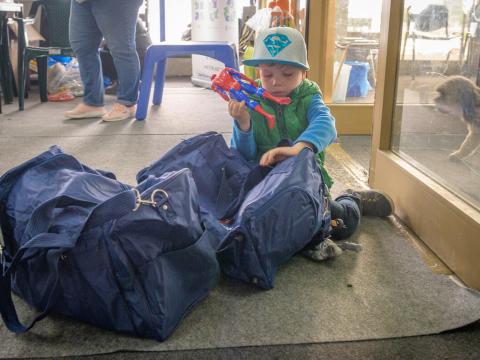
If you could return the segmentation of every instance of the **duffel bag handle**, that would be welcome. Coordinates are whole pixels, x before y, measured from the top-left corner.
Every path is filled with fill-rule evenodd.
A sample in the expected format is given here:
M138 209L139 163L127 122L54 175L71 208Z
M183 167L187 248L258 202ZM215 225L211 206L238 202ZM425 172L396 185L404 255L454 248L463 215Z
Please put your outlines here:
M124 191L97 206L92 210L77 234L40 233L29 240L18 250L9 266L0 275L0 313L8 329L15 333L24 333L33 327L35 323L39 321L49 314L60 294L59 277L59 267L63 252L74 247L81 231L85 231L133 211L137 198L134 191ZM25 325L20 322L12 297L11 276L19 264L35 256L41 251L51 250L47 255L53 273L45 287L45 293L48 299L46 305L29 325ZM62 195L46 202L33 213L24 235L27 236L32 233L49 230L43 228L45 224L45 214L51 213L52 209L66 207L72 205L90 205L90 202L66 195ZM2 258L2 267L6 266L5 259Z
M67 207L74 205L86 206L94 204L90 213L86 216L82 227L80 227L78 232L85 231L109 221L123 216L132 211L135 206L137 197L134 190L127 190L112 197L99 204L68 195L61 195L51 199L42 204L33 212L25 232L27 236L33 232L34 234L40 232L47 231L47 229L42 229L43 224L48 224L48 214L52 213L54 209Z
M43 203L34 210L27 225L23 236L34 236L37 234L47 232L50 225L50 219L55 209L64 208L75 205L87 207L88 206L93 208L96 204L94 202L83 200L78 198L63 194L48 200Z
M36 323L49 314L59 296L59 265L63 252L74 247L79 234L49 233L43 232L33 236L18 250L9 266L0 275L0 313L8 329L15 333L22 333L28 331ZM17 312L12 299L11 276L19 264L38 254L42 250L51 250L48 255L52 275L45 287L45 293L48 299L46 305L29 325L22 324L18 318ZM85 220L83 231L93 227L133 210L133 204L135 204L135 194L131 191L126 191L110 199L116 201L107 201L102 205L96 207ZM45 223L45 214L51 213L52 209L66 207L72 205L92 205L87 201L66 195L61 195L44 203L33 213L24 235L33 234L43 231L49 231L43 228ZM2 256L2 267L7 266Z
M73 247L76 241L76 236L70 235L44 232L49 229L43 229L45 223L45 214L51 213L54 209L76 204L86 205L85 201L65 195L61 195L44 203L33 212L30 220L24 232L24 237L32 233L35 235L19 248L8 268L2 253L2 266L3 270L0 276L0 312L4 322L9 330L15 333L22 333L27 331L34 326L34 324L48 315L59 295L59 264L62 254L65 250ZM29 325L22 324L18 318L17 312L12 299L12 275L19 264L33 257L41 250L45 251L50 249L55 251L50 252L48 256L53 274L48 279L45 289L45 293L48 299L44 309L34 318Z
M64 248L68 246L73 241L62 234L55 234L48 233L44 234L40 234L33 238L18 251L9 267L0 275L0 312L4 322L9 330L15 333L22 333L28 331L37 322L44 318L49 313L59 296L59 264ZM50 277L45 287L48 301L45 306L41 311L29 325L22 324L18 318L16 309L12 299L11 278L11 274L21 262L29 259L41 249L51 249L56 247L56 251L50 252L48 257L53 269L53 276Z

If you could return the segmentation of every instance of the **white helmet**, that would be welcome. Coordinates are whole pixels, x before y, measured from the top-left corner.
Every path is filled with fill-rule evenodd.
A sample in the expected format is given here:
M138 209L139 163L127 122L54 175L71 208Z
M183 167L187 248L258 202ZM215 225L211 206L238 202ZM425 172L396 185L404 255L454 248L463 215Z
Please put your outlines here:
M260 30L255 40L254 52L252 58L242 62L246 65L255 67L261 64L277 63L282 64L286 64L299 67L305 70L309 70L306 46L303 36L298 30L290 27L276 27Z

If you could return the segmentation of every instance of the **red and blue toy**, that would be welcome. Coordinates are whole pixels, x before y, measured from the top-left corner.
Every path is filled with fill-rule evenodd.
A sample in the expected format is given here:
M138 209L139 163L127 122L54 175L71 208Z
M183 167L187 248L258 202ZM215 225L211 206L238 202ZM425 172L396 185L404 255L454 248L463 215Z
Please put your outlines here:
M266 112L260 105L259 103L249 98L249 94L257 96L264 99L268 99L278 104L285 105L290 104L291 99L287 97L276 97L271 94L261 87L258 87L254 81L237 71L231 68L226 67L217 74L211 76L212 83L211 88L218 93L221 97L227 101L233 99L240 102L245 101L246 106L251 109L258 112L266 118L268 123L268 126L271 130L275 125L275 116Z

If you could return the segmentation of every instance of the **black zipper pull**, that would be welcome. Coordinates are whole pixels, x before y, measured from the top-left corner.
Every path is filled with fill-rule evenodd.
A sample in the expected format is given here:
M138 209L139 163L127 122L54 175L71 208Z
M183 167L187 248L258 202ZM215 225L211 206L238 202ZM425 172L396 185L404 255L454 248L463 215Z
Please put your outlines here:
M2 244L0 244L0 262L2 266L2 275L5 275L6 265L5 257L4 252L4 245Z

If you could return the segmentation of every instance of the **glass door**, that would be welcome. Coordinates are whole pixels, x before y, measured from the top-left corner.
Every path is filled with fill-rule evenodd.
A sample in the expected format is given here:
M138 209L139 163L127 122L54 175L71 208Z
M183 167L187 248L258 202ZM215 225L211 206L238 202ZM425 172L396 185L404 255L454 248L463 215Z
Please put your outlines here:
M393 121L392 148L394 152L478 209L480 209L480 151L475 151L480 145L480 89L476 85L480 79L478 75L480 40L477 30L478 25L472 1L456 0L432 5L430 1L411 1L405 1L401 49L398 72L396 103Z
M331 103L366 103L373 104L376 84L376 75L379 41L381 6L382 0L366 0L362 1L348 0L337 0L335 4L335 50L332 91Z
M378 55L380 32L382 0L321 0L309 2L308 47L311 70L308 77L319 83L323 93L325 101L332 111L337 121L337 131L343 135L371 135L373 107L377 82Z
M380 46L376 104L375 103L372 155L370 171L370 185L385 191L395 199L398 215L452 270L468 285L480 290L480 157L480 102L479 73L480 35L478 26L480 11L479 1L452 0L444 1L384 0Z

